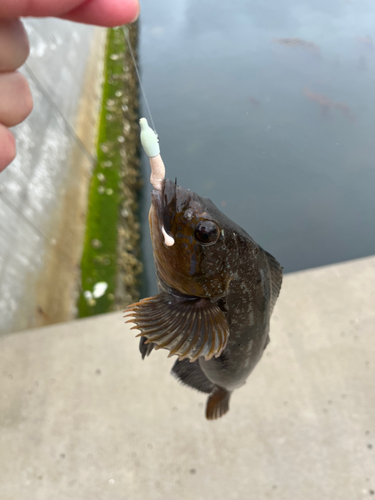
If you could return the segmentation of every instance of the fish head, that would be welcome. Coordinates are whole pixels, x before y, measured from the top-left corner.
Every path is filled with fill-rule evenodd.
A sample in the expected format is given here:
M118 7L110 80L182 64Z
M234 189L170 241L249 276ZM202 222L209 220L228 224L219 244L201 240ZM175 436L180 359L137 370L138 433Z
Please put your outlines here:
M152 202L149 216L151 237L152 241L157 272L162 281L172 288L183 294L201 297L221 297L226 291L232 276L228 260L235 259L230 239L233 232L227 231L231 222L208 198L201 197L195 193L178 185L169 179L164 179L161 190L152 191Z

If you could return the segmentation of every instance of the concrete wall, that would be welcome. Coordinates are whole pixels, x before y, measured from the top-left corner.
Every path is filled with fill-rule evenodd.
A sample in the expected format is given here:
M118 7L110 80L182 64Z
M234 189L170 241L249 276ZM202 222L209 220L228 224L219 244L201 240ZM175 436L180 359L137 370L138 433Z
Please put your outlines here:
M25 21L31 44L31 54L26 66L21 70L29 79L35 104L33 112L25 122L14 129L17 141L18 153L17 158L0 177L0 334L61 320L72 318L74 301L74 283L76 279L83 231L87 187L92 163L93 143L99 101L101 65L106 30L53 19L29 19ZM51 298L56 301L61 299L66 305L61 317L55 318ZM79 136L88 150L78 141Z
M168 359L166 350L155 351L143 362L140 356L135 330L131 331L120 313L109 314L0 338L0 500L273 500L358 500L375 498L375 337L375 257L332 266L287 275L272 319L270 343L263 358L244 386L233 393L230 412L217 422L204 419L206 395L182 386L168 373L175 359Z

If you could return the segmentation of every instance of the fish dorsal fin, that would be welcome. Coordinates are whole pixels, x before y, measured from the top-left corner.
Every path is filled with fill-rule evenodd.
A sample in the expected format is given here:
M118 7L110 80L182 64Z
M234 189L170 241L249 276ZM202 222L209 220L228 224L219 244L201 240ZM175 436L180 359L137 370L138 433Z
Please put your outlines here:
M187 358L193 361L203 356L207 361L214 356L218 357L226 346L229 335L229 329L224 314L218 306L206 298L191 298L163 292L155 296L144 299L130 306L125 310L126 316L130 318L127 322L135 323L133 329L137 329L141 332L138 336L147 337L145 344L152 343L156 345L155 349L165 348L170 351L169 356L176 354L180 360Z
M270 271L271 277L271 312L275 305L280 292L283 276L283 268L279 263L271 254L266 251L264 251L267 259Z

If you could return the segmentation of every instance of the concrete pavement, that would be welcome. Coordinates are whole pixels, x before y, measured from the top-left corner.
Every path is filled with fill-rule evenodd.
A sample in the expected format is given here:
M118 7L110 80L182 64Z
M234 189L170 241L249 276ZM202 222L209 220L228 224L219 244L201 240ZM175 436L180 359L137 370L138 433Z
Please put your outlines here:
M173 361L166 358L167 351L155 352L143 363L138 352L138 343L118 313L0 337L0 500L157 500L266 499L289 500L353 500L373 497L375 489L375 256L338 265L287 275L273 319L270 344L263 359L244 387L233 394L230 413L219 421L209 422L204 419L205 395L181 386L168 374Z

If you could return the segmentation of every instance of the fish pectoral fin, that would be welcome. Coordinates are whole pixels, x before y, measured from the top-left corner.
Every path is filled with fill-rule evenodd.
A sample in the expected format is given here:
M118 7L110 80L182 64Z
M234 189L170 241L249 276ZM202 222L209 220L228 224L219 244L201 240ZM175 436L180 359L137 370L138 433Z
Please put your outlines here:
M125 310L126 316L130 318L127 322L134 323L134 327L142 332L138 335L147 339L144 344L152 343L156 345L155 350L164 348L170 351L169 356L178 355L180 360L187 358L194 361L203 356L207 361L214 356L218 357L226 346L229 335L229 328L224 315L218 306L206 298L193 298L181 296L176 296L169 293L163 292L155 296L145 299L130 306Z

